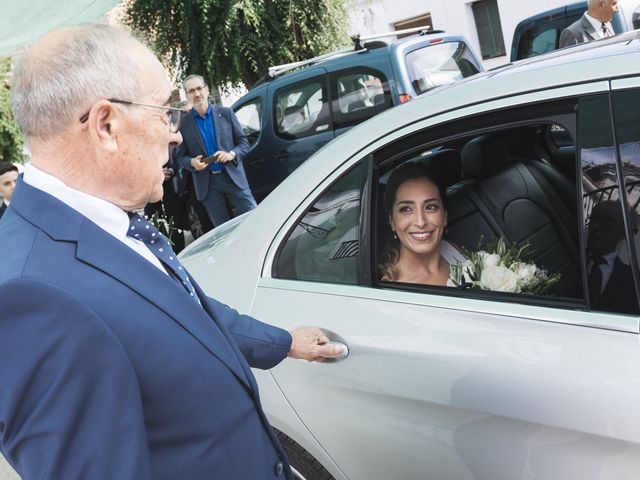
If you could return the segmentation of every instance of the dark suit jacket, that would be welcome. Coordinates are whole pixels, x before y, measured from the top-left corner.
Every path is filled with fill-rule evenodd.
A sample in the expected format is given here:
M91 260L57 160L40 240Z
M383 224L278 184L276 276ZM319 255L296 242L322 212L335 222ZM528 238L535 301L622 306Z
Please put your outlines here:
M7 208L6 203L5 205L4 201L0 201L0 219L2 218Z
M242 162L244 157L249 150L249 143L234 113L230 108L220 107L212 105L213 111L213 119L216 142L219 150L234 151L236 155L235 161L223 164L226 171L237 186L242 189L248 189L249 186ZM192 111L184 116L180 129L184 141L176 149L176 157L180 167L191 171L193 176L197 199L202 202L208 193L209 185L212 177L209 171L205 170L198 172L191 166L191 159L199 155L207 156L206 148Z
M272 479L280 461L287 465L285 455L260 406L256 382L249 367L271 368L287 356L291 340L289 333L247 317L208 297L195 285L205 308L199 307L176 281L86 218L53 197L18 180L10 208L0 224L3 257L0 272L0 340L0 446L3 454L24 479L112 479L153 480Z
M564 47L594 40L598 38L595 29L583 13L583 16L563 30L561 33L559 41L559 47Z
M611 275L600 297L596 303L595 308L622 313L638 313L639 311L634 284L633 274L630 266L623 263L616 257Z

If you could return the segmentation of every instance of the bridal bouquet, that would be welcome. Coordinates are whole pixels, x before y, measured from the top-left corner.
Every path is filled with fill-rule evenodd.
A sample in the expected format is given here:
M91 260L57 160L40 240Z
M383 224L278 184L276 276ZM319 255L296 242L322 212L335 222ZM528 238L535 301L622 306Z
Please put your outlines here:
M531 254L529 242L520 246L513 244L507 248L504 239L500 238L497 243L489 245L486 250L472 251L462 248L466 259L451 266L450 278L453 284L458 287L466 287L505 292L534 294L538 295L546 293L561 280L559 274L550 275L543 269L539 268L533 263L527 261Z

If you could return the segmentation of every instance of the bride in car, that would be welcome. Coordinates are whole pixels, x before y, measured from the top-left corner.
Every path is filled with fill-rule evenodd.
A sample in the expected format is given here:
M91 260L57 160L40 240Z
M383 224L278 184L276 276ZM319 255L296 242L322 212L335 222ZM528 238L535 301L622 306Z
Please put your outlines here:
M385 206L393 236L383 253L379 267L382 281L388 281L446 286L449 282L450 266L465 259L462 253L452 244L443 239L447 224L446 195L445 189L424 165L412 162L403 164L392 172L387 181L385 192Z

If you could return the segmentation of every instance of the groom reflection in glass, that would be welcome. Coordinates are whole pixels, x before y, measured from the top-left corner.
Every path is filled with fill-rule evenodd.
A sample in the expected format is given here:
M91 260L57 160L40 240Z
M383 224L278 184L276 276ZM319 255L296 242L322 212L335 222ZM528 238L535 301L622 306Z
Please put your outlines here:
M595 310L603 310L622 313L635 313L639 311L634 285L633 275L630 264L621 207L619 201L605 201L597 204L593 207L588 228L588 241L589 271L588 282L591 308Z

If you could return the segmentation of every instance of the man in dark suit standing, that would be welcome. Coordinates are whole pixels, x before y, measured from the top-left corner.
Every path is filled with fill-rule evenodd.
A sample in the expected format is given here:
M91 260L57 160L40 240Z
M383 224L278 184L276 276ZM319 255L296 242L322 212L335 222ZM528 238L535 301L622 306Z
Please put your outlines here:
M9 205L17 180L19 172L16 166L9 162L0 162L0 195L3 199L0 205L0 219L1 219Z
M559 47L564 47L603 38L614 35L614 33L611 23L612 16L618 11L617 0L589 0L587 10L582 17L562 31L559 40Z
M630 264L623 217L620 201L602 201L594 206L591 212L589 220L587 246L590 261L588 283L591 308L622 313L639 313L632 270ZM631 218L635 218L635 212L630 212Z
M168 106L172 88L162 65L141 42L114 28L96 25L64 28L45 35L17 62L12 81L12 111L32 155L0 226L3 253L0 271L0 366L0 451L23 479L209 480L213 478L242 480L293 479L286 457L261 407L257 385L250 367L269 369L288 356L313 360L340 353L318 328L305 327L289 332L248 317L205 295L177 259L166 238L135 212L162 197L163 168L171 146L180 143L180 110Z
M244 213L253 209L256 205L245 174L242 161L249 149L249 143L232 109L215 106L209 103L209 90L201 75L188 75L183 84L188 99L193 105L191 112L184 117L180 131L184 141L177 149L177 159L180 166L193 172L193 178L197 199L203 203L213 223L217 226L227 221L230 217L227 201L231 202L237 214Z

